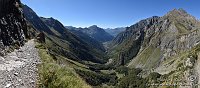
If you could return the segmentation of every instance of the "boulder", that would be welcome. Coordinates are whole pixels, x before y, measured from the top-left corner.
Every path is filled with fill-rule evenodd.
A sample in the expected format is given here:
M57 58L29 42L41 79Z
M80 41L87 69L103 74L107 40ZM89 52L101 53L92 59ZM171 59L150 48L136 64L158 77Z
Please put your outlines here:
M45 34L42 32L37 35L37 40L41 43L45 43Z

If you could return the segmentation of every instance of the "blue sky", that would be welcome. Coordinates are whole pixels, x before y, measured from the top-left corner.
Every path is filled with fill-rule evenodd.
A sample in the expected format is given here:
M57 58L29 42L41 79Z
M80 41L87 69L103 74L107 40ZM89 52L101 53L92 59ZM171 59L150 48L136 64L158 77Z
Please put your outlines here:
M194 16L199 19L200 17L200 0L22 0L22 2L32 8L39 16L48 17L52 17L59 20L61 22L65 25L69 26L82 27L87 27L91 25L97 25L101 27L106 28L124 27L129 26L139 21L140 20L153 16L162 16L168 12L169 11L174 9L175 8L182 8L186 10L186 11Z

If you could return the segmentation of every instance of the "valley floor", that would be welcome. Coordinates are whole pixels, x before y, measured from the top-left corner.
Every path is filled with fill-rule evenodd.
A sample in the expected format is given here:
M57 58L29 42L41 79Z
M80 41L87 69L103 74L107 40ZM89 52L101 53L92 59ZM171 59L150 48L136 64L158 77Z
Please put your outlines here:
M37 66L40 62L40 57L38 56L38 52L35 46L34 40L30 40L22 47L18 50L15 50L15 51L8 54L4 57L0 57L0 88L35 88L36 86L37 81L36 81L38 76L38 72Z

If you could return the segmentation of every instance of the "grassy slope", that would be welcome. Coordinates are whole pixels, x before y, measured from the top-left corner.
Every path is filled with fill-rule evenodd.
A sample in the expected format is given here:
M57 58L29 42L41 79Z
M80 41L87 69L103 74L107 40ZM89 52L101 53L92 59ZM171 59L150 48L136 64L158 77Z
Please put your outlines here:
M116 77L115 75L105 74L101 72L94 72L96 71L92 70L90 65L94 64L93 65L92 67L101 69L103 65L96 65L96 63L80 61L81 62L68 58L67 58L61 54L61 50L60 46L62 46L62 42L64 42L57 39L53 41L51 39L47 38L46 39L46 44L44 45L40 45L36 46L39 47L40 51L39 50L42 59L43 59L44 64L40 66L40 75L42 79L41 80L40 78L41 82L40 88L41 86L50 87L60 87L60 85L68 86L63 84L66 80L66 84L70 80L69 83L73 82L73 79L69 79L60 80L60 78L65 78L61 76L69 76L69 75L75 78L74 82L76 80L77 80L76 84L81 85L82 85L87 88L87 84L85 84L86 82L92 86L97 86L101 87L104 84L111 83L113 86L113 84L115 81ZM49 75L48 73L53 70L53 72L60 72L62 73L54 73ZM54 81L43 82L47 79L54 80ZM62 48L63 49L67 50L69 48L66 46ZM76 86L73 87L73 84L69 84L72 85L71 88L79 88ZM81 81L80 77L87 82ZM55 78L50 78L53 76L58 76ZM78 75L78 76L76 75L77 73ZM46 74L47 76L47 77L45 76ZM94 81L89 81L92 80ZM61 72L63 71L63 73ZM80 88L82 88L81 86ZM58 43L60 44L57 44ZM54 75L55 74L57 75Z
M188 77L195 74L194 67L195 65L192 67L186 66L186 64L185 64L188 58L190 58L190 61L191 63L196 64L197 58L198 53L199 55L200 49L200 45L198 45L196 46L190 50L183 52L175 56L169 58L162 62L162 66L159 66L159 68L152 71L148 74L144 74L147 75L142 77L144 78L139 78L141 77L134 74L137 72L130 73L131 69L130 67L127 75L121 77L121 78L118 83L118 87L121 88L127 88L131 86L134 86L134 88L180 88L184 87L185 86L180 87L182 86L146 86L144 85L151 83L156 83L165 85L168 84L175 84L179 85L181 83L185 84L189 84L190 82L189 80L188 82ZM157 74L160 73L161 73L161 75ZM140 72L141 74L144 70L141 72ZM154 79L154 81L151 80ZM159 73L154 73L157 72ZM155 49L154 51L156 51ZM133 67L132 69L134 69ZM141 75L143 75L142 73ZM144 86L142 86L143 84ZM160 79L162 80L159 80Z
M46 35L48 39L49 37L50 41L49 43L53 42L53 43L57 45L61 48L62 48L67 51L68 51L77 56L78 56L79 60L80 58L81 57L77 55L81 54L80 55L82 54L82 58L80 59L89 59L84 61L100 62L102 62L102 63L106 61L107 60L106 55L102 51L95 48L93 48L89 45L84 42L83 44L83 41L77 40L73 34L69 33L70 34L65 34L69 37L68 39L64 39L54 36L47 34ZM75 42L79 44L78 45L74 45L73 43ZM51 28L51 30L57 31L56 30L56 29ZM53 46L51 45L47 45L51 48L54 48L50 46ZM91 56L89 57L86 56L88 55L92 55L92 58ZM76 47L76 49L74 48L72 47ZM78 48L80 49L77 49Z
M158 64L159 62L160 57L164 54L162 54L163 52L159 49L161 48L156 48L155 45L152 45L148 46L137 55L138 56L134 58L128 65L130 67L141 67L147 69L152 68ZM192 33L194 30L193 31L188 29L186 26L186 24L179 22L173 18L173 20L171 17L170 19L172 22L173 23L170 25L174 25L176 28L178 32L179 33L175 36L178 37L179 37L185 34ZM156 33L155 36L157 38L152 39L152 41L156 43L157 42L158 42L159 37L164 36L173 36L174 34L169 31L171 30L167 30L167 31L160 34ZM181 50L176 50L177 53L178 51L178 55L175 57L180 57L181 53L185 53ZM169 58L174 58L172 57L171 57ZM176 40L178 41L177 38Z
M149 68L153 68L158 62L160 58L161 54L160 48L156 48L150 45L151 46L149 46L145 49L139 54L138 54L136 58L135 58L129 63L128 67L132 67L130 68L136 67Z
M39 50L39 54L41 58L43 64L39 65L39 74L40 78L39 85L40 88L92 88L88 85L77 75L72 67L79 67L85 69L83 68L87 67L77 62L74 62L66 58L59 56L53 56L48 53L46 49L43 45L37 44L37 46L36 46ZM62 60L63 63L66 63L61 65L58 61ZM61 60L58 60L59 59Z

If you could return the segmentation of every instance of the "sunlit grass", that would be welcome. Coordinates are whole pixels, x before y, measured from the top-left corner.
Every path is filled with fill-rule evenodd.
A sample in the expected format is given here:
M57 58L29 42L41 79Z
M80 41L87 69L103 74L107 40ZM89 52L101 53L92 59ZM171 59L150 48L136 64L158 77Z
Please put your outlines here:
M37 44L37 46L36 46L39 50L39 54L41 58L42 62L38 67L39 69L39 80L38 87L41 88L90 88L90 86L85 83L75 72L74 69L65 65L60 65L57 63L56 62L51 55L47 53L47 52L43 45Z

